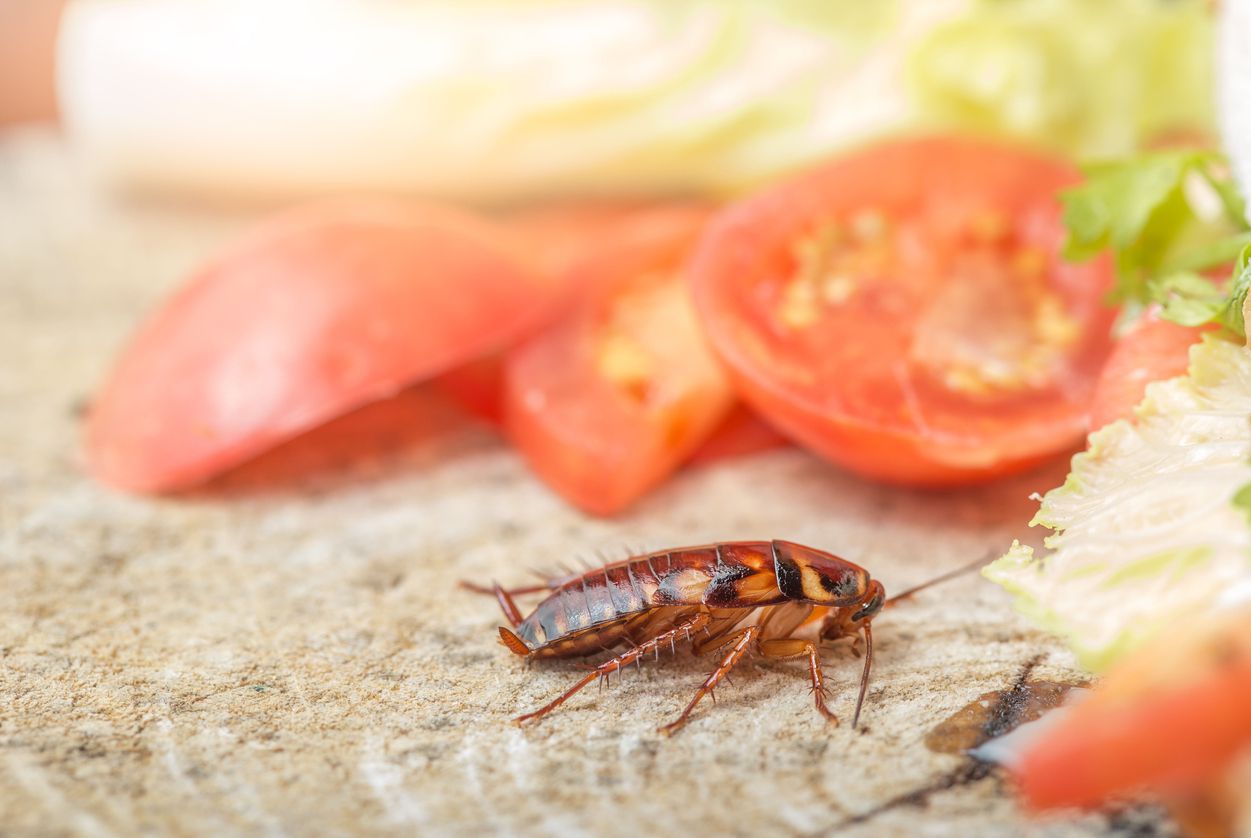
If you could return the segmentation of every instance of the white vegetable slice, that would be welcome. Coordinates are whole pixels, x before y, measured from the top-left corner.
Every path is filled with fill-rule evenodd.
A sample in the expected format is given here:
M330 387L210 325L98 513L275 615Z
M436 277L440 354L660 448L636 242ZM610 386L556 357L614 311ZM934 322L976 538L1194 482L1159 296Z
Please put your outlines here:
M1075 457L1065 484L1047 493L1031 525L1043 525L1055 531L1045 542L1051 553L1035 558L1032 548L1015 543L1007 554L984 569L983 574L1015 595L1017 609L1040 627L1066 638L1082 665L1099 672L1149 636L1212 607L1225 591L1251 580L1251 529L1246 512L1231 502L1238 489L1251 481L1251 350L1210 336L1191 350L1189 375L1150 385L1133 423L1121 419L1089 435L1088 449Z

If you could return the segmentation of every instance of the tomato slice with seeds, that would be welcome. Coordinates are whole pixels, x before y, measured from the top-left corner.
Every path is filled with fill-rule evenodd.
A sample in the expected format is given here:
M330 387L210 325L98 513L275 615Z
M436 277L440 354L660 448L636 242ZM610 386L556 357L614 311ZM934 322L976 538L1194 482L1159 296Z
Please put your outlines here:
M166 491L192 486L322 422L509 343L537 327L565 293L559 280L529 268L507 231L473 215L449 209L396 202L356 201L308 206L269 222L205 267L139 330L94 403L86 435L92 473L109 484L137 491Z
M1076 171L1062 162L1002 144L963 139L927 138L885 143L862 150L731 207L712 222L689 268L698 310L714 348L727 365L741 395L773 425L834 463L883 481L920 487L971 484L1023 469L1072 447L1083 435L1095 379L1110 347L1111 310L1102 303L1113 279L1107 259L1069 265L1059 257L1063 234L1055 192L1077 180Z
M596 274L583 280L595 290L573 315L506 355L505 430L538 475L569 501L589 512L606 516L623 509L677 468L719 423L734 401L728 380L704 340L681 275L681 266L700 229L689 219L673 222L665 236L655 236L649 245L601 251Z

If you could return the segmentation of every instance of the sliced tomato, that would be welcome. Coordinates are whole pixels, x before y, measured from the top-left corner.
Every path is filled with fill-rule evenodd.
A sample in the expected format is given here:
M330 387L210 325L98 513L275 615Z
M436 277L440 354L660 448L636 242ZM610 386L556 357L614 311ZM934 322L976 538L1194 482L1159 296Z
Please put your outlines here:
M1162 320L1155 313L1148 313L1118 341L1103 369L1097 383L1091 409L1090 428L1095 429L1120 418L1131 418L1144 396L1146 387L1150 382L1184 375L1188 368L1189 350L1206 329L1202 327L1189 327Z
M741 395L773 425L817 453L864 475L904 485L939 486L974 483L1028 467L1075 445L1084 432L1095 379L1110 348L1112 313L1102 302L1113 278L1107 259L1073 266L1059 257L1063 234L1056 191L1077 179L1074 169L1060 161L990 142L938 138L889 142L865 149L731 207L712 222L689 268L696 304L712 344L727 365Z
M1109 673L1093 691L1024 755L1013 770L1025 803L1032 808L1096 807L1114 797L1142 791L1182 796L1204 787L1238 755L1251 747L1251 609L1195 620L1138 652Z
M584 510L604 516L623 509L674 470L715 428L734 401L728 381L702 338L681 273L681 265L698 231L697 224L676 224L649 245L603 251L584 283L595 290L573 315L506 356L506 425L508 434L535 471L561 495Z
M477 217L448 209L388 202L354 201L311 206L271 221L204 267L149 320L130 343L92 407L87 436L90 466L99 479L126 489L162 492L194 485L328 419L507 344L536 327L565 293L558 279L528 267L508 233Z
M475 360L447 372L438 377L436 383L441 392L470 415L494 428L502 427L504 419L503 393L504 385L503 354L494 354Z
M553 320L581 301L605 292L604 284L610 285L628 272L641 253L643 260L666 260L671 252L675 261L685 256L693 236L708 218L708 206L689 202L648 203L598 202L573 202L539 207L513 213L501 219L541 269L568 291L563 306L551 310ZM468 413L496 428L503 424L503 357L492 355L444 373L437 381L441 390ZM622 262L622 268L604 268Z
M790 441L739 401L708 438L687 461L688 465L699 466L720 460L746 456L788 445Z
M639 253L647 260L660 258L662 252L675 250L684 256L691 245L687 233L701 229L709 216L709 205L690 201L644 202L571 202L534 207L512 213L500 219L524 244L543 270L550 274L565 277L574 288L586 289L605 283L612 283L623 273L604 269L604 262L620 259L631 260Z
M501 355L492 355L471 362L442 375L436 380L440 390L465 411L490 426L502 429L504 421L504 361ZM790 441L743 404L737 401L725 417L688 459L685 465L700 466L722 460L747 456L789 445Z

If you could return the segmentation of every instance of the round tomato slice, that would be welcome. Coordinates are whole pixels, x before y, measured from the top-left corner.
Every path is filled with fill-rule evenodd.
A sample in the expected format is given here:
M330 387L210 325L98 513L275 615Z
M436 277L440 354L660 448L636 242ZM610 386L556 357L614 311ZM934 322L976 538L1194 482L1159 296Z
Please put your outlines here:
M1162 320L1154 313L1148 313L1117 342L1098 379L1091 409L1090 426L1092 430L1121 418L1131 418L1144 397L1146 386L1153 381L1184 375L1188 368L1190 347L1199 340L1206 327L1189 327Z
M1142 791L1182 796L1203 787L1251 744L1251 609L1244 609L1193 621L1140 650L1109 673L1094 691L1023 755L1013 770L1024 800L1032 808L1097 807L1111 798Z
M271 221L202 269L137 332L92 407L87 434L90 469L104 482L135 491L164 491L192 486L330 418L513 341L539 324L562 292L559 281L527 267L507 233L484 220L450 209L385 202L356 201L310 206Z
M1074 266L1059 257L1063 234L1056 191L1076 181L1076 173L1064 163L1011 147L981 141L937 138L889 142L857 152L729 208L712 222L693 258L690 273L699 312L715 350L727 364L740 394L774 426L833 462L873 478L917 487L969 484L1020 470L1073 446L1084 432L1095 379L1108 350L1113 312L1102 303L1113 279L1107 259Z
M697 225L673 224L668 236L644 246L602 253L597 276L585 279L597 291L570 317L506 355L506 431L536 472L565 498L586 511L606 516L620 510L665 478L711 433L734 402L728 381L704 341L680 273L682 263L697 234Z

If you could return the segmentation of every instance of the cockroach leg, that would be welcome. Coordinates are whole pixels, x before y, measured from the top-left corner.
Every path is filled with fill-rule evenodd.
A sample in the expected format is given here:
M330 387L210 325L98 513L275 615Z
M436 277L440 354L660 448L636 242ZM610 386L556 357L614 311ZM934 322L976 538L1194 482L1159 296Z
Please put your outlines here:
M831 722L838 725L838 718L827 706L825 701L827 694L824 682L818 650L816 645L810 641L792 638L762 640L759 644L759 650L762 656L779 659L794 659L807 655L815 705L817 710Z
M675 721L658 729L660 732L671 735L685 725L694 708L705 695L710 695L722 678L726 676L756 639L760 629L759 625L750 625L737 632L738 637L729 651L699 689L680 715Z
M523 586L504 589L509 596L518 596L543 592L550 592L554 586L553 581L539 585ZM487 586L463 580L457 583L462 589L488 596L495 596L498 585Z
M866 693L868 680L872 666L873 652L871 624L868 620L863 623L863 634L866 646L865 663L862 675L858 698L853 719L853 730L858 726L858 721Z
M552 711L593 681L599 678L606 680L614 672L621 672L625 667L661 644L701 626L709 619L707 613L699 613L680 623L675 627L648 640L599 665L553 701L536 711L517 717L514 721L520 725L526 722L539 719Z
M492 590L498 602L505 617L514 628L521 623L523 618L519 609L513 600L509 592L497 584L494 584Z

